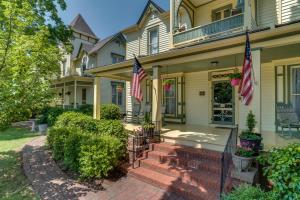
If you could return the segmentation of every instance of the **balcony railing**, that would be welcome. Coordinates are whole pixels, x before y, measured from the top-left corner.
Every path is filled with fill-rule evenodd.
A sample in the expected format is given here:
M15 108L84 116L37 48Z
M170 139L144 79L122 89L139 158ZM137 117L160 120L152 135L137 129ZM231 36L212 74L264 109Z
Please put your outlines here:
M244 23L244 14L242 13L222 20L216 21L212 23L205 25L196 27L183 32L178 33L174 34L173 38L174 44L177 44L189 41L204 39L207 37L210 37L217 36L223 33L227 33L228 31L232 31L240 28L243 27Z

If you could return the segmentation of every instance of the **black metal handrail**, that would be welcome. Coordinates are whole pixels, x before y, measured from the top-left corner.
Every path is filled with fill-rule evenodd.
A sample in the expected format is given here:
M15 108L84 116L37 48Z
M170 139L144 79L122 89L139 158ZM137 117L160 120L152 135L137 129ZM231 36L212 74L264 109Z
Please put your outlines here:
M221 174L221 180L220 189L220 193L221 195L224 191L227 177L229 176L230 171L230 167L232 164L232 156L235 152L237 147L237 142L238 128L236 127L231 129L231 132L226 144L224 151L222 154L221 167L222 165Z
M135 161L143 155L144 151L149 149L150 148L150 144L155 141L155 142L159 142L160 140L161 129L160 128L160 122L158 121L154 122L153 121L154 128L146 128L148 129L141 128L134 131L134 135L132 138L132 144L131 142L132 148L127 149L132 153L132 165L134 169L135 167Z

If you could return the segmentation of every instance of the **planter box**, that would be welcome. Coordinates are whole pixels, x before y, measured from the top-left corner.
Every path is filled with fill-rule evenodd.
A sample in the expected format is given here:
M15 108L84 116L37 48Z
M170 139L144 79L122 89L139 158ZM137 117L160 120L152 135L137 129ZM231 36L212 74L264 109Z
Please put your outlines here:
M249 170L251 167L254 159L253 157L249 158L238 156L234 154L232 157L233 163L235 167L238 171L239 172L245 171L249 171Z

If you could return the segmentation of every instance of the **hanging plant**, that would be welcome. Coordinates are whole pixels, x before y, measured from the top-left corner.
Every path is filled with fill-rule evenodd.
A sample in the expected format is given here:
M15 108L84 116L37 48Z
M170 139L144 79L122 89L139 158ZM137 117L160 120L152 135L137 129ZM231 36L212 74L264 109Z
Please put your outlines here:
M69 91L64 94L68 95L71 95L71 92Z
M123 85L122 84L118 84L117 89L117 90L120 94L123 90Z
M234 86L238 86L239 85L242 78L242 74L240 73L231 73L233 74L229 74L229 78L231 79L231 85Z
M164 80L163 84L165 91L170 91L172 86L173 81L171 79L168 79Z

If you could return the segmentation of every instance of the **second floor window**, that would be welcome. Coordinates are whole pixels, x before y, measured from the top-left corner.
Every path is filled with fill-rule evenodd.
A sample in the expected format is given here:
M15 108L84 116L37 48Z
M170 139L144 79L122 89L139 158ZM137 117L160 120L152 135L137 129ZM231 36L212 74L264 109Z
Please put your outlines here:
M62 75L65 76L67 75L67 67L66 60L63 60L62 63Z
M154 29L150 29L148 33L148 51L151 56L151 54L155 54L159 53L158 35L158 28L152 28Z
M221 20L227 18L231 16L232 5L229 5L222 7L218 9L212 11L212 21L216 21Z
M125 58L124 56L112 53L112 62L113 64L121 62L123 62Z

